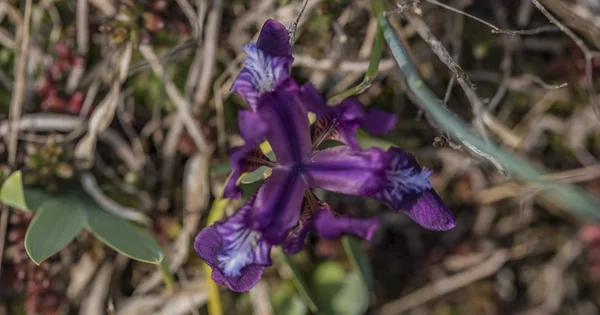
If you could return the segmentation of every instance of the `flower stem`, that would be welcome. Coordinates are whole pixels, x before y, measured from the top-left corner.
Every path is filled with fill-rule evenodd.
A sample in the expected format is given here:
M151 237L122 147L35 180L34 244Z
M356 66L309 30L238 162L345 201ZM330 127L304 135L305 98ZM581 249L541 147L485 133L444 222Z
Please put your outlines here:
M170 271L170 266L168 261L166 257L164 257L159 266L160 271L168 293L171 294L174 292L174 280L173 276Z
M380 62L384 40L380 26L377 26L377 30L374 44L371 56L368 67L362 82L359 84L351 88L332 97L328 101L328 105L334 105L349 97L360 94L370 87L371 84L376 77L378 73L379 62Z

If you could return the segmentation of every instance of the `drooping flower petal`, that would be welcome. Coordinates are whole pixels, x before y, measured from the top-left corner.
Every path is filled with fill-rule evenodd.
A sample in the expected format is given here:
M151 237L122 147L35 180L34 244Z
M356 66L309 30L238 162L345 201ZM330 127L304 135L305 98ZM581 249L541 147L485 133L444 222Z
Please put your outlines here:
M444 231L452 229L456 226L456 220L454 216L434 189L428 189L421 194L413 205L406 209L402 210L405 213L420 225L428 229L438 231Z
M232 216L211 226L205 228L195 237L194 247L199 256L213 269L212 277L215 282L225 285L234 291L239 292L248 291L258 282L266 266L271 266L270 251L272 245L265 241L260 232L250 229L246 224L248 212L252 209L252 204L255 200L253 195L244 206Z
M263 25L258 38L257 43L258 48L268 55L280 57L291 57L291 52L290 37L289 33L284 25L277 21L269 18Z
M305 160L301 174L310 187L317 188L353 195L369 196L376 193L384 188L386 178L387 156L383 151L377 148L373 148L366 150L356 151L346 146L339 146L314 152L314 153Z
M280 57L276 56L271 56L263 51L254 43L251 43L243 48L247 55L244 59L244 67L232 84L231 91L239 94L244 98L251 108L255 109L259 97L266 93L274 91L279 84L289 78L290 74L290 68L293 58L285 56Z
M224 198L240 198L242 193L237 183L242 174L248 172L252 172L270 160L261 152L258 146L268 132L268 124L258 114L248 110L243 110L238 113L238 119L240 130L240 134L246 143L242 146L236 147L231 150L231 162L232 172L226 183L223 194Z
M430 171L420 166L413 155L404 151L401 149L392 147L387 151L389 158L386 171L385 188L369 196L384 202L394 210L404 212L419 224L424 227L433 230L448 230L454 227L456 223L453 215L441 199L434 190L429 181Z
M271 146L276 157L277 164L281 166L290 167L300 162L310 152L311 146L309 131L310 125L305 107L300 104L297 97L298 87L296 83L291 79L284 81L274 92L267 93L260 98L256 106L256 110L263 120L268 123L269 129L266 138Z
M316 89L312 84L305 84L300 89L300 96L303 102L310 112L314 112L317 116L313 138L315 142L319 144L326 140L338 140L348 145L355 150L360 149L356 136L357 129L360 127L364 128L367 132L374 134L385 134L391 131L395 127L397 120L396 115L387 113L383 111L375 109L367 111L362 103L354 98L346 99L336 106L328 106L325 99Z
M317 234L326 239L336 239L343 235L354 235L370 241L374 233L381 223L378 217L365 219L353 218L349 216L336 216L329 208L325 208L317 213L314 223L314 227Z
M265 240L274 245L283 243L288 233L297 223L300 216L302 201L304 193L307 187L303 180L295 173L287 169L275 168L272 173L266 180L264 184L259 188L250 221L255 229L261 231Z

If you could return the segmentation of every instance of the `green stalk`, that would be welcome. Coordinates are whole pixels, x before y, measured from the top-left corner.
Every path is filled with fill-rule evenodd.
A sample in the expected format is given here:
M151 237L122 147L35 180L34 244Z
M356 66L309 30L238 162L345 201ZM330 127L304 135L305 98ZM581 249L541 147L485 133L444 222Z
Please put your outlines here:
M371 84L376 77L378 73L379 62L381 58L384 40L381 29L378 25L375 40L368 68L363 79L361 83L351 88L332 97L328 101L328 105L334 105L339 103L343 100L349 97L360 94L370 87Z
M174 292L174 280L173 276L170 271L170 265L167 258L165 256L158 267L160 271L168 293L171 294Z

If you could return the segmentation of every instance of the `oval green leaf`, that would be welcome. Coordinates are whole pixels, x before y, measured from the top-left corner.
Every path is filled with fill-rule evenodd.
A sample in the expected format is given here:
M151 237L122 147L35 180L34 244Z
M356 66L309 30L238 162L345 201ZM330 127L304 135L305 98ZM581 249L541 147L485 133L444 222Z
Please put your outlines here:
M90 232L107 245L122 254L136 260L153 264L158 264L162 261L164 256L160 247L148 231L133 225L126 220L114 214L107 212L98 206L91 198L81 196L83 205L84 203L88 219L86 226Z
M47 201L40 206L35 216L29 225L25 238L25 248L29 256L36 264L40 264L44 260L53 255L69 244L85 225L86 219L86 213L81 204L76 200L68 196L60 196Z

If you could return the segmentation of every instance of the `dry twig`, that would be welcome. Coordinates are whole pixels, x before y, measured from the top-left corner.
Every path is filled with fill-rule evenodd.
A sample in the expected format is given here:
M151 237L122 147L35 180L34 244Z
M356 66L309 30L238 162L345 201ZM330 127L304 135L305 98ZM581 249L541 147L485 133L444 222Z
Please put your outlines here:
M474 267L455 275L444 278L415 291L405 296L384 305L378 310L377 315L394 315L403 313L427 302L468 285L474 282L490 276L497 272L505 263L509 258L509 253L505 250L499 250L493 254L487 259Z

